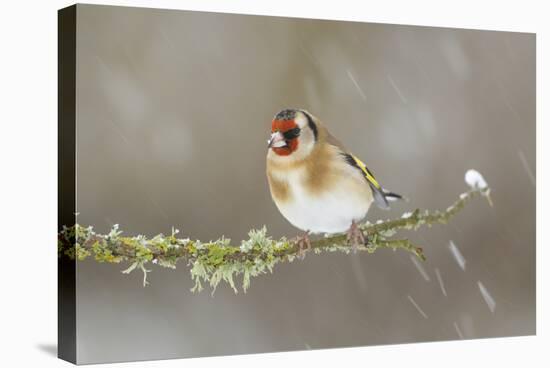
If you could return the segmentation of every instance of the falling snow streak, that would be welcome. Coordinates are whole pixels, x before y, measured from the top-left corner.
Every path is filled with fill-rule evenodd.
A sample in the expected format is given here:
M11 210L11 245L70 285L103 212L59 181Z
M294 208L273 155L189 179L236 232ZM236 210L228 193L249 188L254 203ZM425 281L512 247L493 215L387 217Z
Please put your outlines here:
M302 41L300 41L299 45L300 49L304 55L308 58L313 65L318 65L318 63L314 56L313 57L312 53L307 50Z
M408 297L409 300L417 310L423 317L423 318L428 319L428 316L426 314L419 306L409 294Z
M406 99L399 89L394 81L390 75L387 75L387 78L389 82L392 87L396 92L403 103L407 104L407 100Z
M534 188L535 186L536 188L536 179L531 169L523 152L524 151L518 150L518 154L522 165L528 176Z
M464 337L457 323L455 321L454 323L454 327L460 339L464 339Z
M449 244L449 248L454 258L460 267L464 272L465 268L466 261L457 247L452 240L451 240Z
M125 135L123 135L119 128L113 121L109 120L107 120L110 126L124 142L126 144L129 146L131 146L129 141Z
M156 202L150 194L147 195L151 203L156 207L159 212L165 219L169 220L170 218L157 202Z
M348 76L352 82L355 86L360 95L365 102L367 100L366 96L361 88L350 71L348 69L347 72Z
M443 282L442 277L438 268L435 268L435 273L440 286L442 292L444 296L447 296L447 293Z
M421 275L424 279L426 281L430 281L430 278L423 266L421 265L416 256L412 256L412 254L410 258L414 264Z
M496 303L493 298L485 287L481 282L482 281L478 281L478 286L483 297L487 305L492 313L494 313L496 307Z

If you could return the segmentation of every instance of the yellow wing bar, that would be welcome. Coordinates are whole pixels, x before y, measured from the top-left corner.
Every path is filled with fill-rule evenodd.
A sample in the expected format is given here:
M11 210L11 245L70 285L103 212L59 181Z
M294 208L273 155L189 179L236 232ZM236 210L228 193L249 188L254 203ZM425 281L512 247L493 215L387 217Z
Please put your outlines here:
M357 165L363 172L368 181L372 183L377 189L381 189L381 187L377 181L374 177L370 172L364 163L354 155L352 153L351 155L352 157L355 161Z

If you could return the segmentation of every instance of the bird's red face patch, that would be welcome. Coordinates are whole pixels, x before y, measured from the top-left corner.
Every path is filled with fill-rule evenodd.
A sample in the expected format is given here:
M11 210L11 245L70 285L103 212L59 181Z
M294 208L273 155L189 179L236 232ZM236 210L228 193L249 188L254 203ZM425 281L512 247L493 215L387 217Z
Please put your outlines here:
M272 133L279 132L284 135L285 133L297 128L298 127L294 120L272 120ZM286 140L286 145L281 147L272 147L272 150L278 155L283 156L287 156L291 154L298 149L299 141L297 137L290 139Z

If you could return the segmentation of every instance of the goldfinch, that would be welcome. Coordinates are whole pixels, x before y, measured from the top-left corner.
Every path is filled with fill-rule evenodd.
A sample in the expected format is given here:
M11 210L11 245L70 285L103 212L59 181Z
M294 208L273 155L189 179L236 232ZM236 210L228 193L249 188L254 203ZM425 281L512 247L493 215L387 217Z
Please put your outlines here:
M271 124L271 135L268 141L268 150L266 162L266 171L272 199L283 216L294 226L304 231L304 236L297 240L302 253L304 245L310 248L309 233L339 233L347 231L349 241L355 250L359 244L366 244L362 233L357 227L357 222L364 219L373 201L383 209L389 208L389 201L401 199L400 195L386 191L381 186L364 163L342 146L329 132L320 120L305 110L297 109L285 109L276 114Z

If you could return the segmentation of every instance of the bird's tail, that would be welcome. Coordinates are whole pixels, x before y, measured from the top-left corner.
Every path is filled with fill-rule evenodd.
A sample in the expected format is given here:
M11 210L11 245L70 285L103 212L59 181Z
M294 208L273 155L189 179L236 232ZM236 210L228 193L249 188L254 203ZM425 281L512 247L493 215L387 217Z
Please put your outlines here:
M404 200L407 201L407 199L401 195L396 193L391 192L384 189L382 189L384 196L388 202L392 202L400 200Z
M381 188L373 188L373 194L375 203L377 204L379 208L386 210L390 209L390 202L394 202L398 200L407 200L403 196L389 191L385 189L380 187Z

